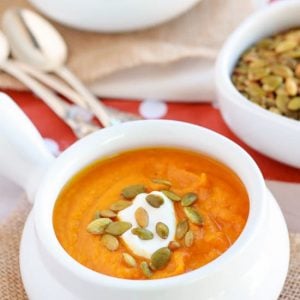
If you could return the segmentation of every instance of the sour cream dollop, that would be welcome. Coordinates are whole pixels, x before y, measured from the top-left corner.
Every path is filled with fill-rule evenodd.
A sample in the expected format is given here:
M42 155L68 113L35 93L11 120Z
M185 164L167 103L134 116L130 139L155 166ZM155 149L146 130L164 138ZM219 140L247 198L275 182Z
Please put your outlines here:
M129 222L134 226L132 228L138 227L135 217L136 210L140 207L144 208L147 212L149 217L149 223L146 229L150 230L154 235L153 239L149 240L142 240L136 235L132 234L131 230L129 230L122 235L121 237L130 250L136 255L149 259L154 252L160 248L168 246L169 242L175 239L176 223L176 216L174 206L172 201L161 192L155 191L148 194L146 193L142 193L138 195L132 200L133 204L127 208L119 212L118 215L119 220ZM164 198L164 203L158 208L153 207L146 201L146 197L150 194L156 195ZM162 222L169 227L169 234L166 239L162 239L156 232L156 225L158 222Z

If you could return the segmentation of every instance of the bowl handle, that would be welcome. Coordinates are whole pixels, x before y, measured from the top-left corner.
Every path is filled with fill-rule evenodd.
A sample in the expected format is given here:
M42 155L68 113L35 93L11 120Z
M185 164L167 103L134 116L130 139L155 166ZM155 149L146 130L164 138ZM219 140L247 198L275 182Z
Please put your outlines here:
M10 97L3 93L0 93L0 174L24 188L30 202L34 202L35 194L43 176L47 170L49 165L53 162L54 158L46 148L43 139L29 119L15 103Z

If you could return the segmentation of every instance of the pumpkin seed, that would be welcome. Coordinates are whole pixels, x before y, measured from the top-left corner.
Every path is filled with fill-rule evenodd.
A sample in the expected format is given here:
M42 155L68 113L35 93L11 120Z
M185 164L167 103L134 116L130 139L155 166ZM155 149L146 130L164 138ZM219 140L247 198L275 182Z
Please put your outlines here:
M276 90L282 83L283 81L282 77L278 76L271 75L262 79L263 86L263 90L268 92L272 92Z
M147 203L153 207L158 208L164 203L164 199L160 196L152 194L148 194L150 195L147 195L146 199Z
M298 90L298 86L296 80L293 78L287 78L285 83L285 87L287 92L289 96L294 96L296 95Z
M132 203L133 202L124 200L120 200L116 202L111 205L110 208L113 211L120 211L132 205Z
M287 105L289 101L289 97L287 96L282 95L278 95L276 98L276 105L279 110L284 113L288 112L287 111Z
M189 224L187 220L183 220L179 222L178 223L176 227L176 235L175 233L176 239L180 239L179 240L183 238L188 230L189 230Z
M293 72L289 67L282 65L274 65L271 69L273 74L280 76L284 78L292 77L293 76Z
M189 206L196 202L198 199L198 195L195 193L191 192L186 194L182 197L181 201L181 205L184 206Z
M122 190L122 195L127 199L131 199L135 198L138 194L143 193L146 191L145 186L140 184L135 184L137 185L131 185L127 187Z
M261 67L262 68L258 68L250 69L248 75L248 79L252 81L260 80L265 77L269 75L270 71L270 69L269 68Z
M281 115L282 114L279 109L275 107L272 107L268 110L276 114Z
M170 181L162 179L152 179L152 181L153 183L165 185L170 187L172 185Z
M151 261L150 265L152 269L157 270L162 269L167 265L170 260L171 256L171 250L167 247L163 247L154 252L151 257Z
M144 208L140 207L135 211L135 218L137 222L138 225L143 228L148 226L149 222L149 217L147 212Z
M115 251L117 250L119 246L119 242L117 238L116 237L109 234L104 234L101 240L106 248L111 251Z
M116 213L111 210L107 209L103 210L101 210L98 212L101 217L111 218L115 218L117 215Z
M296 97L294 98L289 102L287 107L288 107L289 110L294 111L300 110L300 97Z
M112 235L116 236L120 236L132 227L132 224L128 222L120 221L116 221L118 222L113 222L108 225L105 229L105 232Z
M142 261L144 262L141 262L140 267L144 275L148 278L150 278L152 276L152 272L147 262L146 261Z
M172 251L179 249L181 245L180 244L178 241L170 241L168 245L168 248Z
M167 238L169 234L169 229L167 225L161 222L158 222L156 225L156 231L160 238L161 237L163 239L167 239Z
M103 234L105 229L106 229L109 224L113 222L108 218L98 218L89 223L89 224L87 227L87 231L92 234L98 235L99 234Z
M275 52L278 53L282 53L293 49L298 45L297 41L291 40L285 40L283 41L279 42L275 49Z
M300 63L296 66L295 70L295 74L299 79L300 77Z
M166 190L162 190L162 193L171 200L176 202L181 200L181 197L174 193L174 192Z
M94 215L94 219L102 218L101 217L100 212L101 211L97 210Z
M193 245L194 241L194 233L190 230L185 234L184 241L186 247L191 247Z
M203 223L203 219L201 215L192 207L184 207L184 212L187 217L191 223L198 225L202 225Z
M137 236L142 240L149 240L153 239L154 236L152 232L144 228L138 227L131 229L132 234L136 235Z
M122 254L123 258L124 261L128 267L135 268L137 265L136 261L132 256L127 253L124 253Z

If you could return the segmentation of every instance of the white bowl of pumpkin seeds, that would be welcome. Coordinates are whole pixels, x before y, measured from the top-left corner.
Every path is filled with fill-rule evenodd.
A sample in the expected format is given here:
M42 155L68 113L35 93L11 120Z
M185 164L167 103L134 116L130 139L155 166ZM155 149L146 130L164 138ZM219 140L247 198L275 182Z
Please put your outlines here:
M300 169L300 17L300 0L285 0L270 5L246 19L229 38L224 45L219 55L216 65L216 77L217 97L223 117L230 128L247 144L258 151L274 159Z

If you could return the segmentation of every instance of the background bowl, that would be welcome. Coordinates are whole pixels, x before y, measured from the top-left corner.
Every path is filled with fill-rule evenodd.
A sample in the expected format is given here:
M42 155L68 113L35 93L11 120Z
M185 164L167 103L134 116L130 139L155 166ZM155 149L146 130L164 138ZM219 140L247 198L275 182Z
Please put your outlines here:
M238 29L232 34L224 45L221 51L216 64L216 77L217 97L223 117L228 125L232 130L238 136L247 144L258 151L274 159L295 167L300 168L300 122L289 118L277 115L262 108L246 99L234 86L231 80L231 74L233 69L241 54L253 44L263 38L284 30L295 27L300 27L300 1L296 0L286 0L273 4L254 14L244 21Z
M96 31L111 32L121 32L147 28L169 20L184 12L201 0L112 0L75 0L71 1L67 0L28 0L34 5L43 13L53 19L66 25L80 29Z

